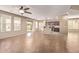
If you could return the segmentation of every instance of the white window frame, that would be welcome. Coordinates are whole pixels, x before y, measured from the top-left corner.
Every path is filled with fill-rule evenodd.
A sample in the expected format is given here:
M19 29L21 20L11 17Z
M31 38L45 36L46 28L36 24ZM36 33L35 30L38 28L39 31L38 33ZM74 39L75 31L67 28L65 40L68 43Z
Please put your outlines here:
M21 18L19 17L14 17L14 31L20 31L21 29Z
M10 30L7 30L6 26L7 27L6 25L8 24L6 23L8 18L9 20L10 18L10 20L11 21L11 20L11 16L10 15L2 14L0 16L0 32L6 32L11 31L11 22L10 21L10 23L9 27L10 25Z
M27 25L27 31L32 31L33 27L32 29L33 25L33 22L31 21L26 21L26 25L27 23L26 27ZM29 26L31 28L28 29Z

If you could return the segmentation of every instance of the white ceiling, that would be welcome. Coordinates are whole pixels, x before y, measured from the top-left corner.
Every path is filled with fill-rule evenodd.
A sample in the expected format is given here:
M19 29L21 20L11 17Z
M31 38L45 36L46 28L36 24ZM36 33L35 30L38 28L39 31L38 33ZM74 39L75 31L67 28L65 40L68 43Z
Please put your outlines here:
M68 11L69 11L69 10L71 6L67 5L28 5L23 7L29 7L31 9L27 11L29 11L33 13L31 14L24 14L24 16L28 17L39 20L50 19L54 19L58 16L62 15ZM8 11L9 12L17 14L21 14L19 12L20 5L0 5L0 10Z

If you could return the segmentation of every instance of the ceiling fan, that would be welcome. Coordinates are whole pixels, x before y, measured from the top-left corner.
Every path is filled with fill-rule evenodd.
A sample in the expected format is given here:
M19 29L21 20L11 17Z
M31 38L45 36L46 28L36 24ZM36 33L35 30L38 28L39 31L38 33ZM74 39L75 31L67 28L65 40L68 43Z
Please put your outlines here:
M26 11L30 9L31 8L24 8L22 5L19 9L19 12L23 15L25 13L31 14L33 13Z

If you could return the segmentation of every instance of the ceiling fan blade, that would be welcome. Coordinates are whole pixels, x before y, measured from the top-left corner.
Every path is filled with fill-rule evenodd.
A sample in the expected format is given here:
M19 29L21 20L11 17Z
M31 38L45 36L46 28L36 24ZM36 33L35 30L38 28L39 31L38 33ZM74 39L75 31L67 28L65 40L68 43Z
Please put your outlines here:
M23 6L21 6L20 9L21 11L23 8Z
M31 8L26 8L23 10L29 10Z
M32 14L31 12L24 11L25 13Z

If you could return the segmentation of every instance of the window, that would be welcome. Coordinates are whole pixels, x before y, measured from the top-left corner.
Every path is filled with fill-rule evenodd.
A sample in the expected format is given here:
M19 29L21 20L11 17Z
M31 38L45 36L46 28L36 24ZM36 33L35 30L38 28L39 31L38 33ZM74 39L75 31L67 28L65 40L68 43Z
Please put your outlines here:
M18 31L21 30L21 18L18 17L14 17L14 31Z
M79 20L77 19L75 20L68 20L68 29L77 29L75 30L79 29Z
M1 16L1 32L5 32L5 30L6 22L5 17Z
M11 16L5 15L1 15L0 20L0 32L12 31L11 30Z
M38 27L38 22L36 20L35 25L36 30Z
M39 21L39 29L43 31L44 30L45 22L46 21Z
M43 22L39 22L39 29L42 30L43 30L44 27L43 26L44 23Z
M11 19L6 19L6 31L11 31Z
M1 31L1 15L0 17L0 33Z
M27 21L27 31L32 31L32 22Z

